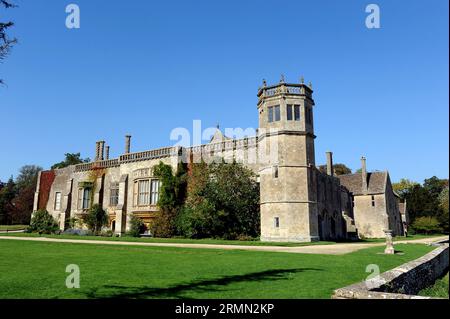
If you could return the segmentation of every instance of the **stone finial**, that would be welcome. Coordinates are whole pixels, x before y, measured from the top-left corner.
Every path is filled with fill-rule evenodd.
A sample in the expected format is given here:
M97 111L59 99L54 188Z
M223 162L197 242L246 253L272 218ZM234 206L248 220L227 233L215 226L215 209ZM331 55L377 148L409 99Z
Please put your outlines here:
M303 76L301 76L300 81L301 84L304 84L304 80L305 80Z
M385 254L395 254L395 250L393 245L392 230L384 230L386 237L386 247L384 251Z
M263 79L263 87L267 87L267 83L265 79Z
M217 121L216 128L219 129L220 129L219 121L218 123Z
M280 83L285 83L285 78L283 74L281 74L280 81Z

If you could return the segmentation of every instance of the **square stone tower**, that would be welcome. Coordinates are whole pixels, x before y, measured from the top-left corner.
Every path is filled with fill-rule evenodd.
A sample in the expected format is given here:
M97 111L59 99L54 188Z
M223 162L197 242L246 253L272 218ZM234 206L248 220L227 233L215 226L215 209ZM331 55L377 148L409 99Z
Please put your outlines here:
M283 76L278 84L269 86L264 82L258 93L259 128L258 134L260 190L261 198L261 241L295 241L302 242L319 240L317 222L316 187L314 186L315 172L313 109L314 103L311 84L305 85L302 79L300 84L285 84Z

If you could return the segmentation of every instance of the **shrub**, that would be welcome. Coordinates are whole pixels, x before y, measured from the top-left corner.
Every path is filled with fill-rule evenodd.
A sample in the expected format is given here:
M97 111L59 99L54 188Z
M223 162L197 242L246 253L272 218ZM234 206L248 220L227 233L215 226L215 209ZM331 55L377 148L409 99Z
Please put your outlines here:
M68 229L64 231L63 234L67 235L71 235L88 236L92 236L93 234L90 230L80 229Z
M150 227L151 234L155 237L163 238L167 238L172 237L176 234L176 229L175 222L176 214L172 210L168 211L162 210L159 214L154 220Z
M210 237L226 239L236 239L240 237L253 238L258 236L260 227L259 220L259 187L253 172L237 163L215 163L208 166L204 163L192 164L192 169L188 179L188 194L185 207L181 210L176 223L180 234L193 238L205 238Z
M74 229L75 228L77 223L78 223L78 219L74 217L72 217L68 219L65 222L65 228L68 229L66 228L70 229Z
M114 236L114 232L112 230L108 229L109 230L105 230L100 233L100 236L105 237L112 237Z
M90 210L83 218L84 223L88 226L89 230L91 230L96 236L101 231L102 227L106 225L108 222L108 217L106 212L102 209L100 205L96 204L94 204Z
M424 217L420 217L416 218L412 225L412 226L416 233L423 233L427 234L440 232L443 230L442 229L439 222L437 218L429 216L422 216Z
M33 214L30 225L27 230L27 232L33 233L46 234L50 234L55 233L59 231L59 227L55 219L45 210L38 210Z
M139 235L145 232L146 228L145 224L143 222L139 217L132 215L130 221L130 229L127 233L128 236L137 237L141 236Z

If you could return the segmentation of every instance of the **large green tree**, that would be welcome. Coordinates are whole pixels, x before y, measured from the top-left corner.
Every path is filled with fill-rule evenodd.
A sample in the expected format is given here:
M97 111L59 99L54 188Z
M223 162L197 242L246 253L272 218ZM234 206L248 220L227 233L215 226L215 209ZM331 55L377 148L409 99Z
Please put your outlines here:
M392 184L393 189L401 198L405 198L405 196L416 186L420 184L418 183L405 178L401 178L399 182L395 183Z
M15 206L14 208L13 200L16 195L16 186L12 176L5 185L4 184L0 192L0 224L11 224L13 215L15 211Z
M51 166L51 169L59 169L67 167L71 165L74 165L82 163L86 163L91 162L89 158L82 159L80 153L66 153L65 155L65 159L62 161Z
M438 221L440 225L439 226L444 232L448 232L449 228L448 223L448 209L446 212L443 197L445 198L445 189L448 188L448 179L440 179L434 176L428 179L425 179L423 185L406 180L402 180L397 186L399 194L407 201L407 208L413 230L415 220L422 217L433 217L434 219L427 218L421 219L419 225L423 230L423 224L429 221Z
M188 180L188 195L186 203L179 217L177 224L182 234L188 237L196 238L215 237L229 239L245 238L258 236L260 227L259 196L259 187L253 172L237 163L228 164L224 163L215 163L208 166L203 163L193 164Z
M14 213L12 215L12 223L17 224L29 224L33 208L34 198L37 182L38 174L42 169L41 167L34 165L26 165L21 168L15 182L16 191L16 195L13 202L15 209Z

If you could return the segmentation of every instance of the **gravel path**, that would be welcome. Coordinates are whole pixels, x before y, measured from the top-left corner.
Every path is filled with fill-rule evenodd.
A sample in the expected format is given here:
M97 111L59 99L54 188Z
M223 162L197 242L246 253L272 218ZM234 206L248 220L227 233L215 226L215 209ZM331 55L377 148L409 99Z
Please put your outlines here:
M362 249L379 246L384 246L384 243L341 243L326 245L317 245L293 247L271 246L259 246L237 245L205 244L168 243L129 242L114 241L66 239L60 239L41 237L24 237L0 236L0 240L18 240L27 241L50 242L86 244L109 245L143 246L160 247L172 247L185 248L208 249L243 250L277 252L299 253L308 254L323 254L340 255L350 253ZM430 244L437 241L448 240L449 236L444 236L440 237L437 237L422 239L398 241L394 242L394 246L400 243L415 243Z

